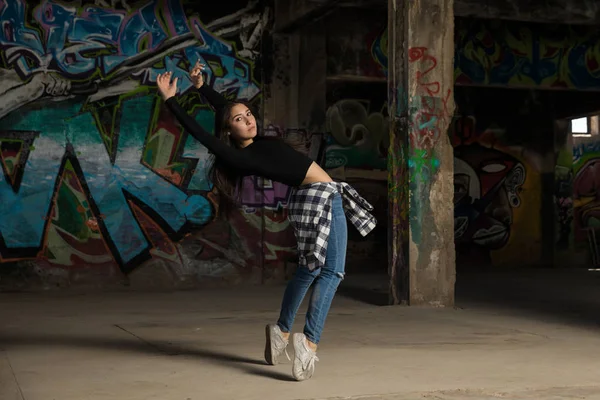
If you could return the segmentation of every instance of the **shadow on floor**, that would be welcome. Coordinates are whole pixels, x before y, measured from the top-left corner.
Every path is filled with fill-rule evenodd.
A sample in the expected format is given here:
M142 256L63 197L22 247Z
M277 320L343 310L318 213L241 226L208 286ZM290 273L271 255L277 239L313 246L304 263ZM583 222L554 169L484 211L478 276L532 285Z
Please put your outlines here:
M348 274L338 288L337 294L341 296L371 305L378 306L384 306L388 305L388 291L389 279L387 275L379 274Z
M135 340L93 337L86 337L71 335L46 334L42 335L26 334L11 334L0 332L0 342L3 348L8 350L12 347L33 347L37 346L46 348L50 346L67 347L98 348L122 352L141 353L161 353L168 356L194 357L213 364L234 368L246 373L283 381L294 381L291 375L269 369L273 368L263 360L240 356L233 354L216 350L182 345L169 342L148 342L135 336Z
M368 288L363 288L356 286L340 286L338 289L337 294L343 297L346 297L358 301L371 305L378 306L384 306L388 305L388 294L384 293Z
M463 308L481 308L503 310L525 314L529 317L538 320L545 320L560 321L567 324L583 326L589 328L598 328L600 324L600 272L591 272L586 269L540 269L494 271L490 270L482 271L458 271L456 287L456 305Z
M542 321L546 320L597 329L600 325L600 272L589 271L585 269L564 269L546 268L524 269L462 269L457 270L456 293L456 306L463 308L480 308L488 310L502 310L524 315ZM388 305L388 279L386 275L376 274L348 274L338 289L338 295L376 306Z

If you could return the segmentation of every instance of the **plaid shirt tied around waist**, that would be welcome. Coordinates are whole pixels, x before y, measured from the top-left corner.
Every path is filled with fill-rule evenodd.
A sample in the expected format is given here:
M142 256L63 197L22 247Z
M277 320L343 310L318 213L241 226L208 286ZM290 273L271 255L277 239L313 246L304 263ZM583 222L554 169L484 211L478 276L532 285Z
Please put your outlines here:
M345 215L360 233L364 237L374 229L377 223L376 219L369 213L374 209L355 189L345 182L318 182L312 184L304 185L297 188L292 195L288 209L288 218L294 230L298 243L299 266L308 267L311 271L322 267L325 262L332 219L332 200L335 193L341 193Z

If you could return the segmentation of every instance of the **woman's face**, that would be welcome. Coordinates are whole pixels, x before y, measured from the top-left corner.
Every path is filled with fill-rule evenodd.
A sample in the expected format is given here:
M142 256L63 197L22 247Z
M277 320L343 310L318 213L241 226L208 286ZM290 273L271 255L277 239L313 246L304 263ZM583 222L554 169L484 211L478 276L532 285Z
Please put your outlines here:
M231 109L229 120L229 132L232 139L239 143L242 148L248 145L257 134L256 120L251 111L248 107L242 104L236 104Z

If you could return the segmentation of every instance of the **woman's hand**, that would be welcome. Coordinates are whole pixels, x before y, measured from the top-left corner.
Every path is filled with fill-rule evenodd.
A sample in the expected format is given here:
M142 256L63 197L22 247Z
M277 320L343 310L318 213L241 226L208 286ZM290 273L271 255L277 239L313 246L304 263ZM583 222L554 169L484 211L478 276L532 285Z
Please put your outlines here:
M165 101L172 97L176 95L177 89L177 84L178 78L175 78L171 83L171 79L172 73L167 71L166 73L158 75L157 80L157 84L159 93L164 101Z
M190 77L193 84L196 89L199 89L204 83L202 72L204 68L204 64L200 64L199 60L197 62L190 73Z

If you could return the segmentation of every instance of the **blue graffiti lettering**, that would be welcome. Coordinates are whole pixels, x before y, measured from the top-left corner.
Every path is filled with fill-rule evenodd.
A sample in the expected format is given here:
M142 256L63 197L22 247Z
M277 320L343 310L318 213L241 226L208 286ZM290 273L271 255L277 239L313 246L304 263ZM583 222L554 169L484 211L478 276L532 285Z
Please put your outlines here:
M55 182L60 168L62 157L65 151L63 141L57 142L54 138L61 138L65 128L63 120L55 117L55 110L48 108L39 111L40 121L44 121L44 134L40 135L35 142L37 150L31 152L26 165L19 191L15 194L10 182L0 173L0 234L8 248L38 248L41 244L46 219L54 191ZM12 120L8 125L15 130L34 130L39 127L32 124L28 118L13 114Z
M595 141L591 142L574 144L573 149L573 163L576 164L582 160L586 154L592 154L600 152L600 141Z
M124 77L137 80L144 85L154 84L158 74L168 69L180 80L179 91L184 92L192 87L187 73L190 66L198 61L207 65L208 82L218 90L234 91L237 97L250 100L260 92L252 79L250 66L236 57L233 47L207 32L196 17L187 18L180 2L155 0L131 13L94 7L78 8L59 4L51 0L46 0L33 11L34 18L43 34L25 24L26 14L26 0L13 0L0 5L0 20L2 24L0 31L0 48L5 54L9 66L14 68L25 80L37 72L53 71L68 79L110 85Z
M36 150L31 152L18 193L14 193L11 185L0 174L0 233L8 248L40 247L43 237L43 232L62 158L68 145L73 147L82 170L91 197L98 208L100 215L121 262L127 264L144 251L148 249L149 245L128 204L123 191L138 199L159 215L172 230L179 231L185 223L204 224L211 218L211 207L207 199L199 195L188 195L140 163L146 135L149 128L149 118L138 118L141 113L147 115L152 106L153 96L136 98L123 102L119 141L116 159L112 165L90 112L80 113L81 103L75 103L36 111L35 119L29 116L34 112L20 116L13 113L2 121L15 130L35 130L40 128L40 121L44 121L43 131L35 142Z

